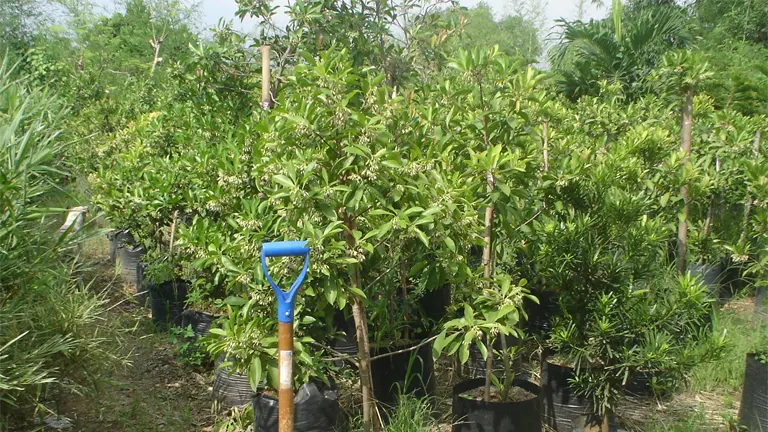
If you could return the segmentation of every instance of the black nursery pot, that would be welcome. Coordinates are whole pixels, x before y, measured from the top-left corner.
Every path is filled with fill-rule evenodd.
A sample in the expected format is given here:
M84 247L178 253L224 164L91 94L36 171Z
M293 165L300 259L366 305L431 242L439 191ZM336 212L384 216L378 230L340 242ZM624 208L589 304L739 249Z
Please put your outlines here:
M109 242L110 262L114 262L117 257L117 251L120 246L124 244L131 244L135 242L131 234L127 231L116 230L108 233L107 238Z
M569 384L569 380L575 377L575 371L572 367L558 365L545 360L542 366L542 390L545 424L557 432L579 432L601 424L601 417L592 407L587 399L577 396Z
M184 310L181 315L182 319L181 326L184 328L191 326L196 339L207 336L209 333L213 323L218 317L214 315L205 312L194 310Z
M768 430L768 366L757 359L754 353L748 353L746 357L746 364L743 389L741 403L739 413L739 425L745 427L749 431L759 431Z
M478 378L485 377L486 367L487 363L477 345L474 343L470 345L469 356L467 363L468 378ZM521 355L518 355L511 359L511 367L516 376L520 376L523 371L523 364ZM503 373L504 367L503 358L499 356L494 356L493 369L497 376ZM520 344L519 339L513 336L506 336L507 347L512 347ZM502 348L500 337L493 344L493 350L501 350ZM490 349L488 353L490 356Z
M444 284L443 286L429 291L424 292L423 296L418 299L418 306L423 312L426 318L434 322L439 322L446 316L447 310L451 303L451 296L452 290L450 284Z
M656 379L663 378L665 372L660 370L653 370L649 371L638 371L627 381L625 389L627 394L634 397L642 398L667 395L669 391L665 391L658 395L654 393L653 386L653 380Z
M117 247L117 259L119 260L121 268L121 275L123 279L128 285L139 286L138 274L138 270L141 258L147 253L143 246L131 245L124 244Z
M768 288L762 286L758 286L756 291L755 302L755 307L754 312L758 317L768 321Z
M314 384L309 383L301 386L294 399L294 432L333 432L336 428L340 412L340 408L336 390L319 388ZM254 431L259 432L278 432L278 400L260 393L253 397Z
M372 382L374 397L386 408L393 408L397 406L399 394L411 394L418 398L433 397L435 392L434 364L432 354L432 343L430 342L414 350L407 351L372 360L371 365ZM389 347L371 348L371 357L413 347L419 343Z
M148 284L148 288L150 296L150 303L153 323L158 330L163 331L167 330L171 326L182 326L182 314L184 310L187 295L188 285L186 281L180 280L174 280L157 284L152 283Z
M228 368L222 368L221 364L224 358L220 357L216 360L212 393L214 401L216 401L220 407L229 408L245 405L251 403L255 394L251 388L247 375L237 373L232 371Z
M452 432L538 432L542 431L540 387L525 380L514 379L512 384L537 396L528 400L516 402L486 402L462 397L461 394L484 386L485 381L482 377L461 382L453 387L453 396L452 413L453 421Z
M692 264L689 266L689 270L692 276L696 277L702 282L709 292L713 299L720 301L724 298L721 291L721 284L724 272L724 266L722 262L719 262L715 264Z
M528 316L528 328L531 333L547 336L551 333L552 322L559 312L559 297L556 292L548 291L533 291L532 294L539 300L538 304L527 298L524 301L524 307Z

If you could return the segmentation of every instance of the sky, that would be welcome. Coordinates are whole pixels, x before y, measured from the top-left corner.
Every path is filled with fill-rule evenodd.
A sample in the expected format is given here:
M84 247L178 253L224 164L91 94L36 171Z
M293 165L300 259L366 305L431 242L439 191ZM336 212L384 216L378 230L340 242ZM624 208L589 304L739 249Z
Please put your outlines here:
M253 20L247 20L242 23L235 16L237 6L234 0L202 0L203 24L205 28L213 28L220 18L233 19L238 29L248 31L253 27ZM556 19L562 18L573 19L577 18L577 0L541 0L545 5L545 14L547 18L548 25L553 27ZM608 11L607 7L599 8L586 0L584 19L605 17ZM507 11L509 2L505 0L485 0L491 7L496 15L503 15ZM460 5L470 7L475 6L480 0L460 0Z

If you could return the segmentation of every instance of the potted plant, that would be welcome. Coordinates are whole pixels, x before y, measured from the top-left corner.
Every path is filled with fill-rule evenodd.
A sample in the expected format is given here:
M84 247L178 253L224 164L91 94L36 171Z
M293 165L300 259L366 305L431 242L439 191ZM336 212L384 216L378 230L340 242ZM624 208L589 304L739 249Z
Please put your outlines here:
M752 347L746 355L744 382L738 416L739 426L751 431L764 429L768 421L768 407L764 402L768 396L768 329L763 321L759 321L750 342Z
M278 417L277 408L278 369L277 360L277 325L275 308L267 311L257 295L247 299L240 297L231 297L225 300L227 312L221 323L221 328L211 328L210 335L200 341L211 355L218 358L214 382L214 400L225 406L232 406L253 403L256 429L261 430L276 430ZM305 334L317 321L299 308L296 312L294 350L294 384L299 396L294 409L295 421L294 430L298 432L333 431L336 426L340 410L336 390L328 378L328 364L322 360L322 351L309 352L314 340Z
M152 322L158 330L167 330L170 325L177 326L182 326L182 313L184 312L189 284L182 277L182 266L174 262L172 256L153 249L144 257L144 271L152 315Z
M494 280L497 285L476 294L471 302L477 309L476 311L469 302L463 307L463 316L447 322L434 344L435 356L444 351L451 355L458 354L459 361L463 364L469 359L471 347L476 346L491 366L494 354L495 341L502 341L499 355L503 360L503 373L498 377L492 366L485 368L485 377L461 381L453 387L453 403L452 407L453 431L500 431L541 430L541 401L539 397L540 390L537 385L515 377L512 362L518 347L506 345L507 336L522 338L522 334L518 327L522 313L522 299L530 296L525 288L526 280L521 280L519 284L512 284L510 277L498 275Z

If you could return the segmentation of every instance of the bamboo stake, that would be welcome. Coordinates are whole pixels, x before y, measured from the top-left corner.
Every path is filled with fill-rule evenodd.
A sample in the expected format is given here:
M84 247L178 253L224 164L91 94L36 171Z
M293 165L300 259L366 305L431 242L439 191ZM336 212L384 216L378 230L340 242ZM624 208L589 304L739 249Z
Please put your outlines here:
M270 55L270 45L265 45L261 47L262 53L262 81L261 102L262 108L266 110L272 107L271 85L270 66L271 68Z
M683 216L679 219L678 234L677 257L677 271L682 274L686 272L687 268L688 230L687 222L690 216L689 184L685 184L681 188L680 192L683 199ZM681 148L684 153L683 165L685 165L689 162L691 153L691 143L693 119L693 90L689 89L685 92L682 110L681 139Z

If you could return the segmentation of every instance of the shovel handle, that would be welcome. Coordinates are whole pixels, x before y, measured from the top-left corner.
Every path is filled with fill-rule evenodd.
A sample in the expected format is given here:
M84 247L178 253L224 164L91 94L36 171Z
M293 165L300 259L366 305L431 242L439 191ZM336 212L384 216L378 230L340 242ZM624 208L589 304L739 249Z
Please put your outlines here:
M261 257L262 267L266 278L275 293L277 299L278 321L282 323L288 323L293 322L294 312L294 300L300 286L305 280L309 265L309 254L310 250L307 241L280 241L280 242L263 243ZM289 290L283 291L272 279L269 274L267 262L267 257L286 257L289 256L304 256L304 265L300 273Z

